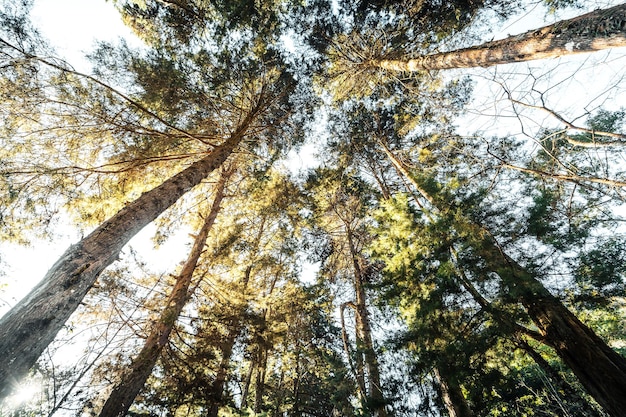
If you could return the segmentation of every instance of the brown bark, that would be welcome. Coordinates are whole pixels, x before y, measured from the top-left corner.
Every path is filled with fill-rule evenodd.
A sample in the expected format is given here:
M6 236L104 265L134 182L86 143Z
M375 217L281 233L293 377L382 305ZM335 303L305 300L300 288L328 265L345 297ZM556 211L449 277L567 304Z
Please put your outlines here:
M498 274L511 297L523 305L530 318L534 322L542 336L542 341L551 346L562 360L575 374L585 389L609 415L616 417L622 416L626 406L626 359L613 350L596 334L563 305L561 301L552 295L536 277L517 263L501 250L496 240L481 226L468 220L457 220L464 221L463 228L476 238L482 237L482 241L474 249L484 259L487 269ZM441 212L447 211L413 179L403 163L387 148L382 144L384 150L398 171L413 183L416 188L433 207Z
M597 10L572 19L566 20L518 35L472 47L405 60L389 60L381 59L369 61L365 65L392 71L402 71L407 72L425 70L438 70L460 68L485 67L503 64L555 57L572 54L585 53L606 49L626 46L626 3L604 10Z
M217 185L214 201L202 227L196 237L189 255L177 279L164 308L155 323L141 351L131 363L129 372L123 375L122 379L113 389L100 412L99 417L117 417L124 416L143 387L159 357L161 352L168 342L170 334L189 296L189 290L194 272L207 240L208 234L214 223L219 211L224 194L225 185L230 173L228 171L223 173Z
M434 373L439 385L441 391L442 399L450 417L473 417L474 415L467 402L461 390L461 387L445 374L447 373L441 368L435 368Z
M555 395L561 395L560 393L567 399L569 404L576 404L578 412L585 416L592 417L598 417L600 416L599 412L591 407L587 400L580 395L578 391L563 378L559 372L555 369L531 346L522 337L518 337L516 341L519 345L534 361L556 387L556 391Z
M368 390L368 401L378 417L384 417L387 415L385 407L385 403L380 380L380 374L377 357L373 343L369 313L367 309L366 296L364 285L364 280L363 269L360 262L360 258L357 253L355 248L351 231L347 227L347 233L348 243L351 254L355 272L354 279L354 287L356 295L356 318L357 346L362 347L365 364L367 370L369 383Z
M223 163L243 139L245 132L255 112L251 112L236 131L221 145L216 148L208 155L127 205L81 241L69 248L52 267L38 285L0 320L0 399L10 394L14 386L26 373L53 339L93 285L102 271L116 260L123 246L138 232L162 213Z

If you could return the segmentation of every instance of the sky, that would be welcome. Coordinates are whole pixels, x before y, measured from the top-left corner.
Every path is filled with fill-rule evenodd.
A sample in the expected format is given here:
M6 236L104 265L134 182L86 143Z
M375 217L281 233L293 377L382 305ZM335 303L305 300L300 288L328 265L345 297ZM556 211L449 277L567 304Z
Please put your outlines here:
M467 114L458 124L468 133L476 129L491 134L519 130L519 121L512 116L510 105L506 100L493 100L494 96L503 95L500 87L492 79L502 80L523 96L529 87L516 78L516 74L527 74L529 67L541 80L538 86L558 85L550 95L553 106L575 117L601 103L614 109L626 103L626 95L623 90L610 87L618 84L626 67L626 47L620 50L520 64L499 66L494 69L479 69L470 71L477 82L476 97ZM112 1L96 0L36 0L31 15L34 24L51 43L60 55L80 71L89 72L89 62L83 58L100 40L114 42L122 36L132 46L141 46L140 42L123 23ZM0 284L9 284L0 289L0 315L5 312L28 292L67 247L80 238L69 225L59 229L59 235L54 242L37 242L36 247L23 247L9 246L3 247L1 259L9 265L4 268L5 276L0 276ZM548 16L542 8L532 7L516 18L494 28L493 35L495 39L518 33L582 13L580 9L573 9ZM172 269L184 256L185 246L175 239L162 247L155 258L154 267L158 270ZM132 246L151 250L150 238L154 231L154 227L148 227L131 242ZM546 120L547 115L529 112L526 117L526 122L538 126ZM617 2L596 2L592 8L607 7ZM296 164L306 164L301 155L292 155ZM310 145L304 152L312 152ZM591 89L591 81L597 86ZM500 115L496 120L492 115Z
M623 90L610 87L620 81L626 67L626 48L621 50L576 57L523 64L501 66L495 69L478 69L471 72L479 82L477 90L481 92L472 104L473 108L460 124L469 132L476 129L488 132L497 132L519 130L519 122L512 118L505 101L497 102L492 99L500 93L498 85L489 80L495 79L504 80L523 96L528 87L516 78L516 74L526 73L530 67L546 86L557 85L552 103L575 116L585 111L589 103L603 103L615 108L626 104L626 96ZM115 41L122 35L133 47L141 44L122 22L111 1L97 0L36 0L31 16L35 25L57 50L58 54L66 59L79 71L89 72L89 63L82 57L92 49L97 41ZM2 248L1 259L8 265L3 268L5 275L0 277L0 284L7 284L7 288L0 288L0 315L4 313L22 297L44 276L46 271L69 246L81 238L68 225L59 230L59 237L53 242L37 242L36 246L26 248L7 246ZM157 252L152 252L150 239L155 227L149 226L130 242L132 246L154 254L151 258L152 265L156 270L173 271L177 263L184 259L187 246L180 242L190 240L182 238L172 239ZM526 15L501 26L494 34L495 39L547 24L541 21L546 16L542 10L528 10ZM547 18L552 21L580 14L579 9ZM527 120L530 124L545 120L545 115L534 115L530 113ZM481 117L478 113L498 114L503 116L494 124L494 117ZM304 163L300 155L294 158ZM607 7L608 2L596 6Z

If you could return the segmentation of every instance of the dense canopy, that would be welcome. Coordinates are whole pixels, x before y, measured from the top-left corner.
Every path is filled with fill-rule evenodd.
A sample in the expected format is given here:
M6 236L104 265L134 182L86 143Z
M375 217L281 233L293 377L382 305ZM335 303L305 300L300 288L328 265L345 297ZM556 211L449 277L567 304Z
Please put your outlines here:
M444 416L450 417L525 416L623 416L626 411L626 233L624 226L626 159L626 5L564 0L552 1L319 0L297 1L118 0L108 4L137 38L99 43L87 55L90 71L57 52L31 20L32 0L0 0L0 263L0 308L0 416ZM56 245L69 234L74 240L42 277L14 277L20 263L37 263L46 242ZM17 246L31 246L31 261L11 256ZM152 243L137 239L149 229Z

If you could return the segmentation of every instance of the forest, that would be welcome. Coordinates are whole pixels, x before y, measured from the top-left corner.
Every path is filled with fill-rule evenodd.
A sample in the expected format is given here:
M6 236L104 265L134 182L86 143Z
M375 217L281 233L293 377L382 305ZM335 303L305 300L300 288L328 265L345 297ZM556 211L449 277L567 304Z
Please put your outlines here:
M6 313L0 319L0 417L51 416L227 416L624 417L626 411L626 4L586 0L116 0L109 2L140 43L102 41L86 54L90 69L85 71L56 51L30 16L34 0L0 0L0 301ZM34 287L13 303L10 286L26 286L27 277L12 277L9 246L37 247L43 241L57 246L64 232L76 237L33 283ZM151 227L150 248L138 248L136 236Z

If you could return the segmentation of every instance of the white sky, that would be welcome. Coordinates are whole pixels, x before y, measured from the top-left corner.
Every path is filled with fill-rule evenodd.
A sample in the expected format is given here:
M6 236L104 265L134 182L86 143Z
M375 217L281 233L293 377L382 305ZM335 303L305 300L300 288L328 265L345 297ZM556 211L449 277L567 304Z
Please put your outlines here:
M35 25L57 50L58 54L66 59L79 71L89 71L89 63L82 57L94 47L96 40L114 41L123 36L129 44L139 46L140 42L122 22L112 2L101 0L36 0L31 16ZM558 74L581 72L550 95L558 103L564 103L574 114L581 112L597 91L605 89L614 80L619 78L626 67L626 48L620 50L565 58L566 66L560 66L561 60L536 61L526 64L506 65L487 70L479 69L472 72L478 75L477 79L483 78L476 91L483 93L484 104L480 102L480 93L474 103L476 113L488 111L506 116L506 111L494 105L493 96L498 88L486 80L496 74L510 78L516 73L526 73L529 67L537 68L539 73L559 64ZM4 270L5 276L0 278L0 284L7 283L9 288L0 288L0 314L4 313L32 288L65 249L80 238L69 230L53 242L38 242L35 248L22 248L4 245L1 259L10 264ZM544 25L545 12L536 7L494 31L494 37L499 38ZM501 116L495 124L493 118L481 118L471 113L463 123L470 129L483 129L490 132L519 129L515 121ZM178 249L172 244L163 248L155 261L157 270L170 268L174 259L180 260L184 253L184 246ZM147 248L151 246L149 239L155 229L149 226L130 244ZM615 89L611 103L613 108L626 105L626 97L622 91ZM581 14L582 10L571 10L555 16L548 16L548 22ZM576 64L585 60L591 60L584 71L577 71ZM618 2L595 3L592 8L609 6ZM304 162L294 155L295 163ZM591 88L592 80L599 88Z
M36 0L32 15L33 22L57 50L59 55L67 60L80 71L89 72L89 64L81 57L93 48L96 40L114 41L122 35L132 46L141 44L123 24L111 1L97 0ZM0 284L8 284L8 288L0 289L0 314L4 313L31 289L44 275L47 270L67 247L81 238L69 229L53 242L39 242L34 248L21 248L3 245L1 258L10 265L4 269L5 276L0 277ZM626 67L625 49L592 57L599 63L587 65L589 69L554 92L555 102L580 109L580 105L588 102L598 89L591 86L592 82L601 81L605 89ZM153 268L172 271L174 267L185 255L185 245L180 245L181 239L173 239L154 256ZM499 38L544 25L539 20L545 16L542 11L534 11L532 17L526 16L513 24L504 25L494 35ZM529 66L545 72L545 64L553 66L560 61L550 59L549 62L537 62L515 66L502 66L495 70L477 70L473 72L481 77L490 78L495 74L510 74L525 72ZM151 244L149 240L154 231L154 227L148 227L131 242L132 247L150 248ZM478 87L493 103L493 84L486 82ZM495 130L493 118L485 122L471 115L468 120L478 127L488 125ZM621 89L613 100L613 106L626 105L626 99ZM558 19L582 13L578 10L564 15L559 15ZM501 119L496 127L500 130L507 124ZM563 59L572 62L588 59L588 56L574 59ZM606 7L608 3L594 7ZM491 108L497 113L503 110Z

